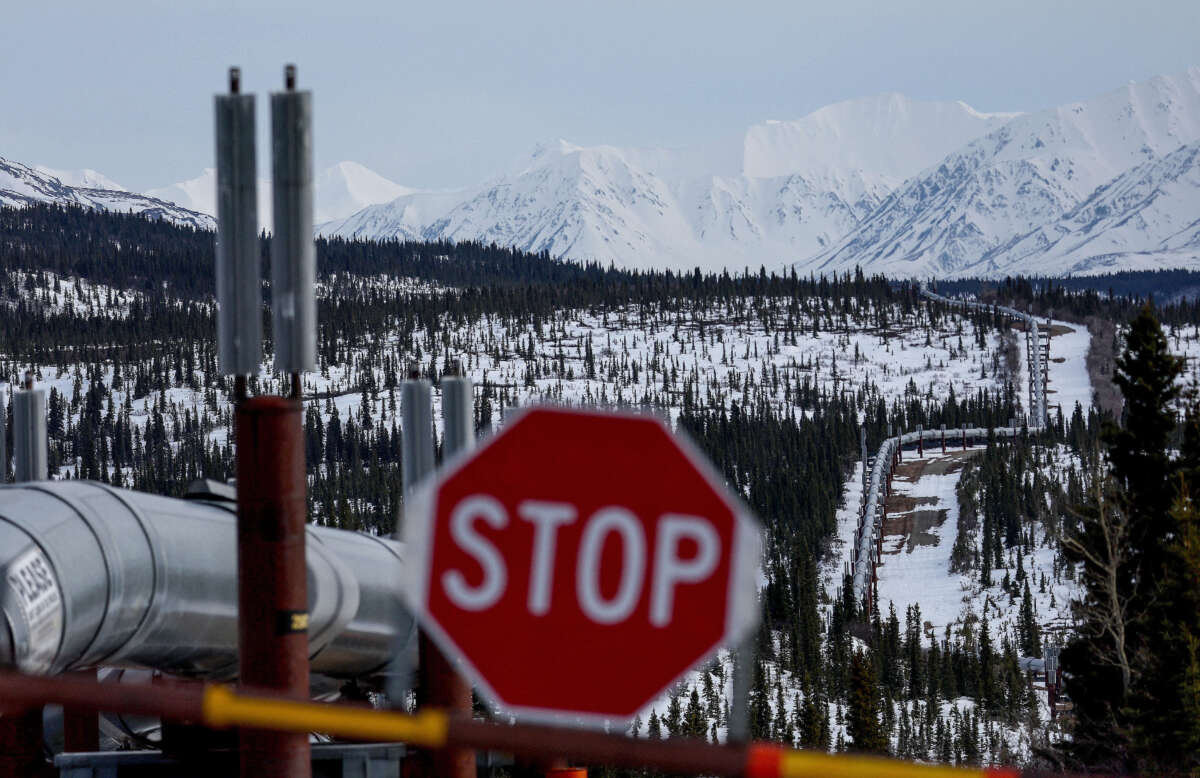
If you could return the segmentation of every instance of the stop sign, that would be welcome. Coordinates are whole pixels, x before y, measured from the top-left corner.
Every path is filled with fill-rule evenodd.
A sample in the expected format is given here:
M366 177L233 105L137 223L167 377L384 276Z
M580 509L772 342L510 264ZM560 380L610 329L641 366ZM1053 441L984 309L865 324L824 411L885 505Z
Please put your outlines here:
M649 416L536 407L519 415L485 445L463 457L414 492L405 511L407 595L424 628L498 706L528 718L571 716L592 722L629 718L719 645L735 641L756 623L760 526L691 444L674 436L663 422Z

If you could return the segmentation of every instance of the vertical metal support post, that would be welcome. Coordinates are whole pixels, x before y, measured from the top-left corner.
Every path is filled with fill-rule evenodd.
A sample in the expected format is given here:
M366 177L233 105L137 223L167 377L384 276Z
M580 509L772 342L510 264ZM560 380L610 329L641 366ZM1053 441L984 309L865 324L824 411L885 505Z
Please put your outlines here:
M924 456L923 445L923 429L922 425L917 425L917 434L918 454L918 458L922 458Z
M868 455L865 424L860 426L860 449L862 465L862 487L864 496L867 491L869 478L868 467Z
M236 414L237 445L239 660L240 682L247 686L275 690L307 700L309 692L307 565L305 556L306 508L305 453L302 425L302 405L298 398L259 396L240 402ZM243 729L240 733L240 765L243 778L311 776L311 760L308 734Z
M285 69L285 91L271 94L273 201L274 231L271 242L271 280L273 337L275 349L274 366L282 372L294 374L316 369L315 247L313 228L312 92L295 90L295 67L289 64Z
M215 117L218 223L216 253L218 364L222 375L258 375L262 355L261 292L261 266L258 241L257 186L254 94L240 95L240 71L234 67L230 71L230 94L215 96Z
M941 428L941 449L943 454L946 453L946 425L942 423Z
M100 751L99 736L99 717L96 712L76 709L70 706L63 706L63 751L73 753L86 753ZM76 671L70 675L96 681L97 675L96 669Z
M756 663L756 634L751 633L735 646L735 656L731 708L729 717L727 741L731 743L746 743L750 741L749 722L749 695Z
M0 484L6 483L8 479L9 467L9 460L7 438L8 405L9 385L4 382L0 382Z
M967 437L965 424L962 428L962 449L965 451L967 448Z
M474 425L473 387L470 378L458 376L444 376L440 382L443 395L443 416L444 422L443 449L444 459L449 459L472 448L475 442Z
M0 778L47 778L58 773L46 761L43 750L43 713L41 705L28 710L12 713L6 712L0 719Z
M435 449L433 431L431 387L428 382L421 380L418 366L410 365L408 380L401 383L402 490L405 500L422 479L435 469ZM396 658L388 679L386 692L392 708L406 710L408 696L415 682L410 654L405 648L407 637L397 636L392 653ZM403 510L397 520L394 536L398 539L403 536ZM418 639L418 654L423 653L423 643Z
M24 389L16 392L13 397L14 480L18 482L39 481L48 479L46 408L46 394L44 390L34 389L32 375L27 372Z
M49 776L55 773L46 762L43 751L43 711L41 705L28 710L3 713L0 717L0 778L24 778L28 776ZM16 481L46 480L45 396L43 391L32 389L32 374L26 373L24 388L13 394L14 474Z
M419 482L432 472L435 468L431 387L427 381L417 379L415 373L410 373L411 379L402 383L401 392L402 466L402 485L405 496L409 495Z
M407 496L419 482L430 475L434 468L434 443L431 387L427 381L417 379L413 370L411 379L402 384L402 454L404 491ZM453 664L438 648L425 632L421 631L418 644L419 656L417 687L418 707L428 706L469 713L472 703L470 686L457 671ZM449 423L445 438L448 456L472 444L473 436L470 384L466 379L448 379L449 391L444 394L444 412L456 420ZM476 772L474 752L460 749L442 749L431 753L418 755L418 774L430 778L473 778Z

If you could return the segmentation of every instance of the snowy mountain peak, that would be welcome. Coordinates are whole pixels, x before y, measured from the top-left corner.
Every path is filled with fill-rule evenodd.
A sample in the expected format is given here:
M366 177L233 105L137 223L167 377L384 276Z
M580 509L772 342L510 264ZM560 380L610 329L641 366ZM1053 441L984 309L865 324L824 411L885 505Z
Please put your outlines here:
M831 104L794 121L769 121L751 127L745 135L742 172L751 177L802 176L811 181L836 184L848 174L865 176L869 186L891 188L936 162L960 146L1003 125L1018 114L983 113L960 101L941 102L919 101L894 92Z
M412 194L414 190L391 181L360 164L352 161L342 161L325 169L316 176L314 182L316 202L314 212L314 220L318 223L346 217L370 205L387 202L408 194Z
M1095 98L1016 117L1002 127L963 146L903 184L872 215L841 240L838 246L802 266L841 270L860 265L886 274L911 277L1049 272L1049 266L1042 265L1043 253L1061 242L1054 237L1080 228L1070 213L1099 190L1123 174L1200 139L1200 68L1126 85ZM1114 266L1096 261L1091 253L1107 242L1072 240L1054 250L1072 245L1060 266L1078 271ZM1147 221L1143 237L1133 238L1126 223L1108 247L1152 245L1168 237L1160 231L1170 220L1159 220L1156 227ZM1173 207L1164 201L1155 207L1194 212L1200 201L1194 188L1181 183L1170 190L1180 199ZM1173 254L1175 264L1200 264L1200 252ZM1088 229L1117 228L1122 220L1094 224ZM1134 202L1125 201L1124 208L1135 208Z
M127 191L124 187L100 173L92 169L64 170L55 169L36 165L35 169L39 172L57 179L68 186L87 189L96 189L116 191Z
M0 206L23 208L35 203L50 203L113 211L142 213L147 216L201 229L215 229L215 223L211 217L150 197L117 189L110 189L91 185L104 183L109 180L93 171L66 172L69 179L83 182L87 186L74 186L45 168L37 168L0 158Z
M415 191L393 182L356 162L342 161L319 172L314 178L314 222L318 224L335 219L344 218L371 205L390 201ZM189 209L216 216L216 193L215 168L206 168L197 177L164 187L146 191L148 196L179 204ZM260 227L270 230L272 222L272 199L270 179L258 179L258 206Z

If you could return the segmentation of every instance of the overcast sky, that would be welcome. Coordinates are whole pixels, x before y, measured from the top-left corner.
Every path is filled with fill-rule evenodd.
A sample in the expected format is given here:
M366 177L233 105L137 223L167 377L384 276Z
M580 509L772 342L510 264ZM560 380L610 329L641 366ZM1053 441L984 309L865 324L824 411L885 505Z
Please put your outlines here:
M1196 0L872 0L798 0L774 2L675 0L525 3L501 0L480 3L325 0L102 2L5 0L0 11L0 157L63 168L91 167L137 191L193 177L212 162L211 95L224 89L227 66L241 65L246 90L263 94L279 87L284 62L298 63L301 87L314 89L317 165L353 159L406 186L449 187L471 184L508 168L539 142L561 137L583 144L690 146L717 138L737 138L747 125L769 118L795 118L830 102L894 90L922 99L961 99L982 110L1031 110L1098 94L1127 82L1200 64L1200 3ZM259 101L260 128L265 125L267 102Z

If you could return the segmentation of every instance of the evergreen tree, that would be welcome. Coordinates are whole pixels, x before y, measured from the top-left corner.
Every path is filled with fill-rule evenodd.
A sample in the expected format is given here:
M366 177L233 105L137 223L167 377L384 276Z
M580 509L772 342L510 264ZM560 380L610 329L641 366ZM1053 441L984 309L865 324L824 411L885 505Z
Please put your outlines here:
M647 731L647 738L653 740L661 740L663 734L660 719L655 710L652 709L651 714L648 720Z
M707 736L708 726L704 710L701 705L697 689L692 687L683 721L683 735L703 739Z
M849 691L847 717L847 733L852 740L852 750L858 752L886 754L888 750L886 735L880 723L880 707L878 683L872 659L866 652L855 651L851 658L849 681L850 687Z
M1171 540L1179 536L1176 512L1171 511L1175 465L1169 455L1176 420L1171 405L1180 394L1176 384L1183 362L1168 352L1168 343L1149 304L1133 320L1113 378L1126 402L1121 426L1108 424L1104 433L1111 475L1096 482L1092 503L1079 509L1079 531L1066 539L1063 546L1071 558L1083 564L1084 597L1075 605L1080 630L1061 655L1067 690L1075 704L1076 725L1067 752L1083 766L1114 771L1134 770L1144 763L1157 764L1157 757L1146 748L1147 737L1135 738L1134 730L1156 719L1160 701L1147 685L1152 682L1147 664L1160 648L1166 601L1161 595L1172 564Z
M683 715L678 693L672 693L664 721L669 736L676 737L683 734Z

